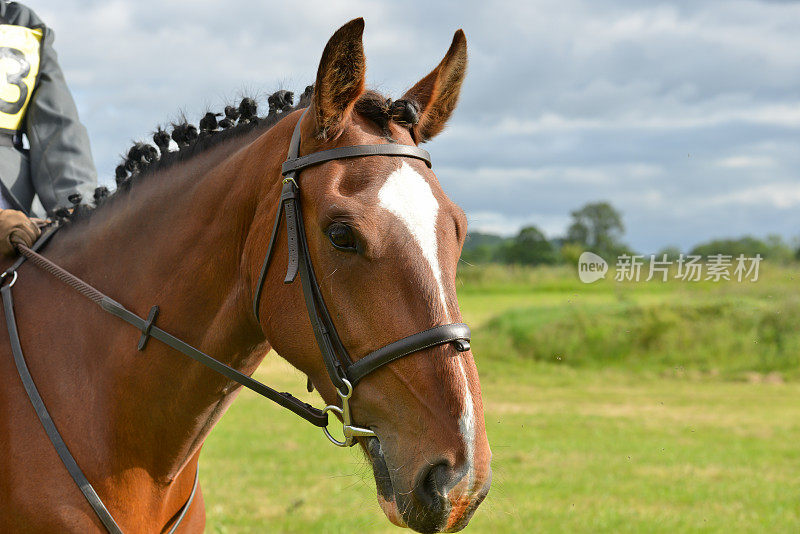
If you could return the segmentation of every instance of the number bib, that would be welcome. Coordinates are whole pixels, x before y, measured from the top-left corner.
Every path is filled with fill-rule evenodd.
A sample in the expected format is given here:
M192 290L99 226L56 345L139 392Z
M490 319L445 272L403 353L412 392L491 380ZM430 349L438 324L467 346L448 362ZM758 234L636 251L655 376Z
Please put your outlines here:
M25 115L26 109L35 86L40 65L40 50L43 33L41 29L33 29L14 25L0 24L0 131L11 133L19 130Z

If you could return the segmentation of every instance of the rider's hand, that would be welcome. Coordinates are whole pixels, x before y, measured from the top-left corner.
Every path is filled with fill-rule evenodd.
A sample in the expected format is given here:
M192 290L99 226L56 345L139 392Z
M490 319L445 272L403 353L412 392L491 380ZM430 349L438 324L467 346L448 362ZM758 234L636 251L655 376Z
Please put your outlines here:
M39 229L43 228L48 225L52 222L50 219L43 219L35 217L31 217L30 219Z
M10 209L0 210L0 254L8 256L15 255L15 250L11 240L22 242L30 248L41 233L36 224L29 219L25 214L20 211Z

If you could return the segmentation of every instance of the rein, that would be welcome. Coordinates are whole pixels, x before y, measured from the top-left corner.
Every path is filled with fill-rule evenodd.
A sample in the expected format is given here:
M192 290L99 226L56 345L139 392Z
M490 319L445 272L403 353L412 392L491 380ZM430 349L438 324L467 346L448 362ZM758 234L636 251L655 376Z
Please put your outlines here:
M25 363L13 309L12 288L18 279L18 269L26 260L52 275L107 312L130 324L142 332L136 349L142 351L152 337L226 377L291 411L316 426L321 427L329 440L337 446L345 447L355 445L355 437L376 437L372 430L352 425L349 402L354 387L364 377L390 362L425 349L451 343L459 353L469 350L470 330L466 324L454 323L434 326L386 345L355 361L351 359L336 330L325 303L313 269L302 214L298 181L300 172L306 168L331 161L357 157L382 156L416 158L431 166L429 153L415 146L391 144L361 145L342 147L299 156L300 128L306 109L294 129L286 161L282 166L283 185L272 233L254 294L253 310L255 317L259 318L260 301L282 219L286 219L288 254L285 284L293 283L299 273L308 314L327 371L343 405L329 405L320 410L285 392L279 392L219 361L154 325L160 308L153 306L145 320L89 284L38 253L61 226L55 225L30 248L21 243L14 243L21 256L12 266L0 275L0 287L14 360L28 396L47 434L68 471L107 530L113 534L122 534L120 529L78 466L60 435L41 398ZM338 414L342 420L344 440L334 438L327 428L329 411ZM173 533L184 517L194 498L198 482L197 472L193 489L168 534Z

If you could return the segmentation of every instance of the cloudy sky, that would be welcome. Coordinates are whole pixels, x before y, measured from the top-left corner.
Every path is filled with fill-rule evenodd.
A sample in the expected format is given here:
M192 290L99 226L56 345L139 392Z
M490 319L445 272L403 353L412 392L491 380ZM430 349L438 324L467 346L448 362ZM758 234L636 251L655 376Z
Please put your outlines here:
M713 237L779 233L789 240L800 234L800 1L578 1L347 1L259 2L248 0L172 0L150 1L32 0L28 3L56 32L56 48L91 138L101 181L110 183L121 152L182 111L195 120L210 106L215 109L244 93L264 96L281 87L299 92L313 80L323 46L335 28L358 15L366 18L365 44L370 85L396 98L440 61L457 27L466 30L471 63L459 107L448 129L429 145L437 175L450 196L467 211L472 229L511 234L527 223L537 225L553 238L562 234L569 222L569 212L590 201L608 200L624 213L627 242L645 254L670 244L685 248Z

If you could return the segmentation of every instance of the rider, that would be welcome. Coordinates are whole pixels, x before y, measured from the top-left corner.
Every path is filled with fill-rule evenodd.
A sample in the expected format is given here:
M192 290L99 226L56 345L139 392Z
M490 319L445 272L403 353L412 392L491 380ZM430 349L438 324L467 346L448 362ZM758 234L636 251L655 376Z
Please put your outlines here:
M47 214L51 215L60 208L68 208L74 204L68 198L77 193L89 199L97 180L86 128L80 123L75 104L58 63L53 46L54 34L31 9L19 3L0 0L0 254L10 255L15 251L10 241L12 234L30 246L39 234L39 227L30 219L34 197L38 198ZM23 148L23 133L27 139L29 149Z

